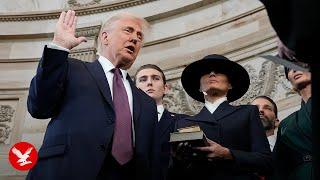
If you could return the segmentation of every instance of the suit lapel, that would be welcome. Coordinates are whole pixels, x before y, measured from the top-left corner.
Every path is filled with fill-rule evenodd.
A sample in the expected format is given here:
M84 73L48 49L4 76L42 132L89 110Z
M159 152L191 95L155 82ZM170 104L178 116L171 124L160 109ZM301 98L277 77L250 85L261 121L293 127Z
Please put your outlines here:
M108 81L101 65L98 60L97 60L92 63L86 64L86 66L88 70L94 79L95 79L96 83L98 86L104 97L113 110L113 102L111 96L110 87L108 83Z
M201 121L206 122L217 123L219 120L228 115L239 109L239 107L236 107L231 105L226 101L222 103L221 103L213 114L212 114L208 111L206 107L202 107L204 108L196 115L192 117L190 117L187 119L194 121Z
M230 105L226 100L225 102L221 103L213 114L215 120L218 121L224 117L232 113L238 109L239 109L239 107Z
M187 119L192 121L196 121L211 122L209 123L215 122L214 118L210 112L208 111L206 107L203 107L201 111L197 114L195 116L189 117Z
M160 127L160 136L162 136L170 126L173 122L174 124L174 118L170 115L174 115L172 114L168 111L165 109L163 113L159 123Z
M129 82L132 90L133 104L133 118L135 129L135 130L139 129L138 126L139 126L139 122L138 122L140 114L141 108L141 101L138 91L139 91L134 84L131 79L129 75L127 75L127 79Z

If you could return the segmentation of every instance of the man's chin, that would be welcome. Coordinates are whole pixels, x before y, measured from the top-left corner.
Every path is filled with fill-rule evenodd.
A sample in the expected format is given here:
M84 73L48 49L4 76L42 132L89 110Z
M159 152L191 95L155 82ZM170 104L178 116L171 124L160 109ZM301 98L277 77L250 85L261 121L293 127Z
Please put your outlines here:
M296 89L301 90L305 88L306 86L311 85L311 80L304 80L306 81L297 82L296 88L297 87Z
M128 60L129 61L135 61L136 57L137 56L133 53L126 52L122 54L123 58Z
M127 56L123 56L121 62L121 67L124 69L129 69L131 67L135 60L135 58L134 58L130 56L131 57Z

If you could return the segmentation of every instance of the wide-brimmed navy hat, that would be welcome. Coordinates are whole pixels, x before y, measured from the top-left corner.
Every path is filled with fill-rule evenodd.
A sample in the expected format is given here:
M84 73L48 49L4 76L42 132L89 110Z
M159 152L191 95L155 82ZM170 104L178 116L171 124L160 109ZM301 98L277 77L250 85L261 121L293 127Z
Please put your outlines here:
M231 102L236 100L240 98L246 93L248 89L250 84L250 80L248 72L239 64L230 60L227 58L221 55L212 54L207 56L200 60L194 62L187 66L184 70L182 74L181 79L182 85L185 90L189 96L196 100L201 102L205 102L203 93L200 90L200 80L202 76L208 74L213 71L217 73L225 74L228 78L229 82L232 86L232 89L229 90L227 96L228 101Z

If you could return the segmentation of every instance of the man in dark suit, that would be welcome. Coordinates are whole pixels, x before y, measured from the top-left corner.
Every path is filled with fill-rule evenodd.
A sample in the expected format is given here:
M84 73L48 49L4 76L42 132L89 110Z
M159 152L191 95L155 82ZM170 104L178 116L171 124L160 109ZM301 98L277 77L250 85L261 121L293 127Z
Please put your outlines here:
M176 157L173 164L173 179L179 177L183 177L183 179L200 179L204 180L219 179L228 179L232 180L241 179L248 180L260 178L255 173L265 174L271 172L271 154L269 146L259 115L257 107L250 105L233 106L228 103L238 99L246 93L250 83L249 76L246 70L240 65L220 55L208 55L202 59L191 64L186 67L182 74L181 80L184 88L189 95L196 100L206 104L201 111L194 116L180 120L177 124L177 128L181 128L190 126L197 125L203 130L206 136L207 146L201 147L192 147L194 150L193 156L205 155L204 157L196 160L184 158L184 149L189 147L188 143L180 144L175 153Z
M135 75L135 83L138 88L142 90L146 93L156 101L158 114L159 130L161 149L160 155L161 175L161 179L166 179L168 168L169 161L170 157L170 146L169 141L170 135L174 130L174 126L176 121L184 117L187 117L187 115L173 113L164 108L163 103L163 97L168 93L169 87L166 82L166 78L163 71L157 66L153 64L147 64L140 67L137 71Z
M85 41L85 37L75 37L75 30L77 18L74 11L69 10L68 12L62 12L57 23L52 43L45 47L36 74L31 83L28 100L28 110L33 117L41 119L51 118L46 131L42 146L39 151L39 159L36 165L28 174L27 179L101 179L116 180L139 179L151 179L153 164L156 157L154 153L155 146L153 133L156 129L157 123L157 112L154 100L135 87L126 70L130 68L136 58L144 40L144 28L147 24L145 20L126 13L119 14L112 17L104 24L99 35L99 59L91 63L84 62L68 57L69 51L74 47Z
M254 100L249 104L258 106L260 118L262 123L265 130L266 135L270 146L272 152L276 141L277 135L277 129L276 131L277 126L277 122L279 122L278 117L278 109L276 104L272 99L267 96L262 95L254 98Z

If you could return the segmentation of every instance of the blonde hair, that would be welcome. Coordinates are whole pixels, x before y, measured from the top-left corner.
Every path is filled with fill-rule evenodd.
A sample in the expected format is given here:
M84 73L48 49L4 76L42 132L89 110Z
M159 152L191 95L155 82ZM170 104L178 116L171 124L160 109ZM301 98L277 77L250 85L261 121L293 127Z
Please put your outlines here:
M143 32L144 32L145 35L150 28L150 24L143 18L130 13L124 12L123 12L112 16L104 22L100 30L98 38L97 46L97 50L98 54L100 54L102 50L101 37L102 33L106 31L111 31L113 28L114 23L122 19L131 19L139 22Z

